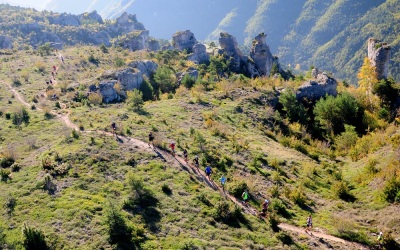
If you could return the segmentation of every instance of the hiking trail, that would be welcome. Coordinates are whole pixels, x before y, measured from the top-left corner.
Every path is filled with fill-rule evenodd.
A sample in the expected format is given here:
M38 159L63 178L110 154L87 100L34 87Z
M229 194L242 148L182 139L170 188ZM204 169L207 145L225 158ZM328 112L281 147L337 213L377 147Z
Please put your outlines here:
M168 162L176 165L177 161L180 167L187 171L190 174L195 174L197 178L215 191L217 191L223 196L232 201L235 205L240 207L246 213L257 217L266 221L266 218L260 218L258 215L259 211L252 207L243 205L241 201L232 196L213 181L208 179L204 171L189 163L186 163L183 158L177 155L174 156L169 152L163 149L155 147L151 147L148 143L132 137L116 135L116 139L121 143L126 144L130 144L142 150L155 153L159 157ZM317 238L334 242L343 244L349 249L369 249L368 247L358 243L348 241L325 233L320 229L314 228L311 235L305 232L305 228L295 226L284 223L280 223L278 226L281 230L288 231L310 238ZM61 104L62 111L67 111L63 114L60 114L53 110L50 113L60 119L67 127L80 131L79 127L70 120L69 116L71 113L66 104ZM8 83L1 81L0 82L10 90L20 103L29 108L32 104L27 103L19 92ZM85 133L95 133L112 137L115 135L111 132L96 130L86 130L80 132ZM39 107L35 109L42 111Z

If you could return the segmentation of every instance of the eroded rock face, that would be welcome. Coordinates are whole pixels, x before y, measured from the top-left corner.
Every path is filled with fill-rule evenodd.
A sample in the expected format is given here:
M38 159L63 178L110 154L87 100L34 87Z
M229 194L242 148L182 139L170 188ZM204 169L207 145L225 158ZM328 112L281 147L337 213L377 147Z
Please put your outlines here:
M0 36L0 49L12 49L12 42L10 37L6 36Z
M173 44L174 48L180 50L180 51L187 50L190 54L192 51L192 49L195 44L197 44L197 41L194 35L190 30L185 30L187 31L182 31L178 32L173 35Z
M116 24L119 30L120 30L126 33L139 30L145 30L144 25L137 20L136 15L128 14L125 11L120 17L116 19Z
M141 73L143 75L147 76L148 78L157 70L158 66L155 62L148 60L143 60L139 61L134 61L130 63L129 64L130 67L138 69Z
M95 11L93 11L89 13L87 12L80 15L79 14L79 19L81 23L89 22L89 23L93 22L102 24L104 23L102 17Z
M157 64L151 61L147 60L141 61L135 61L129 64L127 68L121 70L115 71L107 71L103 74L101 78L106 80L100 82L98 88L89 85L89 91L93 92L98 90L103 96L103 103L119 102L127 97L126 96L125 92L134 89L139 89L141 85L144 81L144 76L148 77L155 72L158 66ZM116 90L114 85L118 83L120 84L120 89Z
M390 58L390 55L391 47L385 43L373 38L368 39L368 57L371 63L376 69L378 80L385 79L387 79L388 75L388 70Z
M192 54L188 56L188 60L189 60L197 64L205 63L209 62L210 58L206 50L206 46L203 44L198 43L193 46L192 51L193 52Z
M105 46L109 46L111 45L110 40L111 39L109 35L106 31L97 31L99 32L94 32L89 35L89 37L91 40L93 44L97 45L104 44Z
M135 51L145 49L147 48L147 42L149 39L149 31L147 30L143 30L141 31L134 31L128 34L127 34L125 39L119 41L119 44L123 47L128 49L131 51Z
M63 14L56 14L48 18L50 24L66 26L78 26L81 24L78 16L65 13L61 13Z
M103 97L103 102L106 103L118 102L121 101L121 96L119 95L114 87L115 85L118 81L116 80L104 80L99 83L99 90Z
M270 51L269 47L266 43L266 37L267 37L264 33L261 33L253 40L253 44L252 48L250 52L250 56L253 60L255 65L255 67L258 71L260 76L269 76L271 71L272 67L276 60Z
M115 72L114 74L114 78L118 80L121 84L124 90L128 91L134 89L138 89L143 82L144 81L142 73L138 70L133 68L126 68L126 69L119 71Z
M235 71L239 71L240 69L241 62L246 60L243 54L239 48L235 37L227 33L221 33L220 35L219 42L221 49L220 54L224 54L226 56L231 58L232 60L232 67L233 65Z
M333 78L329 77L325 72L318 74L315 81L311 80L306 82L296 90L296 98L299 100L306 98L310 100L317 100L325 96L325 95L329 95L336 96L337 94L337 81Z
M180 72L176 74L176 76L178 80L178 84L181 84L182 80L184 77L184 76L188 75L195 81L196 81L199 75L199 71L197 69L191 68L189 69L187 70L189 71L184 72Z

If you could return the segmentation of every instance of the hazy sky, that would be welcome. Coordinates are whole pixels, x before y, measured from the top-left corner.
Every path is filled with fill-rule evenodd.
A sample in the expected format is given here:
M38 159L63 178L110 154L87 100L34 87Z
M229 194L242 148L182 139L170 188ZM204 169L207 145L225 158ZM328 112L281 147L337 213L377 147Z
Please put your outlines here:
M0 0L0 3L8 3L12 5L15 5L23 7L32 7L39 10L43 10L47 3L48 3L52 0Z

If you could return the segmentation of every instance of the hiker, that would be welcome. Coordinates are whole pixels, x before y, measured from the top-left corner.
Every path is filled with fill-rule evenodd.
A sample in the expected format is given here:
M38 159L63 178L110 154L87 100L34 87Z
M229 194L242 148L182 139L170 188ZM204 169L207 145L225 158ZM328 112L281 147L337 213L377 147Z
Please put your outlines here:
M54 72L57 71L57 68L54 64L53 66L53 70Z
M183 153L185 162L188 163L188 153L187 149L184 149Z
M111 127L112 127L112 131L113 135L117 136L116 135L116 123L114 122L112 122Z
M312 232L311 231L313 226L312 219L312 218L311 213L307 219L307 222L305 231L307 234L310 230L310 232L312 236Z
M205 172L209 180L212 180L210 178L212 171L211 167L208 165L207 166L205 170Z
M173 142L171 142L170 146L172 155L175 156L175 143Z
M193 162L196 168L198 169L199 167L199 156L198 158L197 154L193 160Z
M261 206L262 207L262 211L260 215L262 216L266 216L267 215L267 211L268 209L269 203L268 199L265 199Z
M149 146L153 146L154 148L153 140L154 142L154 136L152 132L150 132L148 136L149 140Z
M242 194L243 201L242 202L246 207L248 204L249 194L247 190L245 190Z
M383 246L383 233L380 231L376 240L379 247L382 248Z
M227 179L222 175L220 179L220 181L223 191L224 189L224 187Z

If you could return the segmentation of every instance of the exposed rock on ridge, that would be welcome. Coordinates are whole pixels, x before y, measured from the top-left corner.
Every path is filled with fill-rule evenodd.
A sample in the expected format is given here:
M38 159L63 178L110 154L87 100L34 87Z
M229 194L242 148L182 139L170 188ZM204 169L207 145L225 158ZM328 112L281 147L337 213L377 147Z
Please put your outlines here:
M190 30L185 30L187 31L181 31L174 34L172 39L173 41L173 47L178 50L181 51L187 50L186 51L191 54L188 56L188 60L192 61L198 64L203 63L207 63L209 60L209 56L206 51L206 48L204 44L198 43L194 35Z
M387 79L388 75L388 70L390 58L390 55L391 47L385 43L373 38L369 38L371 39L368 39L368 57L370 61L371 65L372 65L377 68L376 69L377 75L378 80L385 79Z
M337 96L337 81L333 78L329 77L325 72L318 74L315 80L310 80L306 82L296 90L296 98L299 100L306 98L310 100L317 100L327 95Z
M253 60L255 64L255 67L258 71L260 76L269 76L274 63L278 65L277 58L273 56L271 52L270 51L269 47L266 43L266 37L267 37L264 33L260 33L253 41L253 44L252 48L250 52L250 56Z

